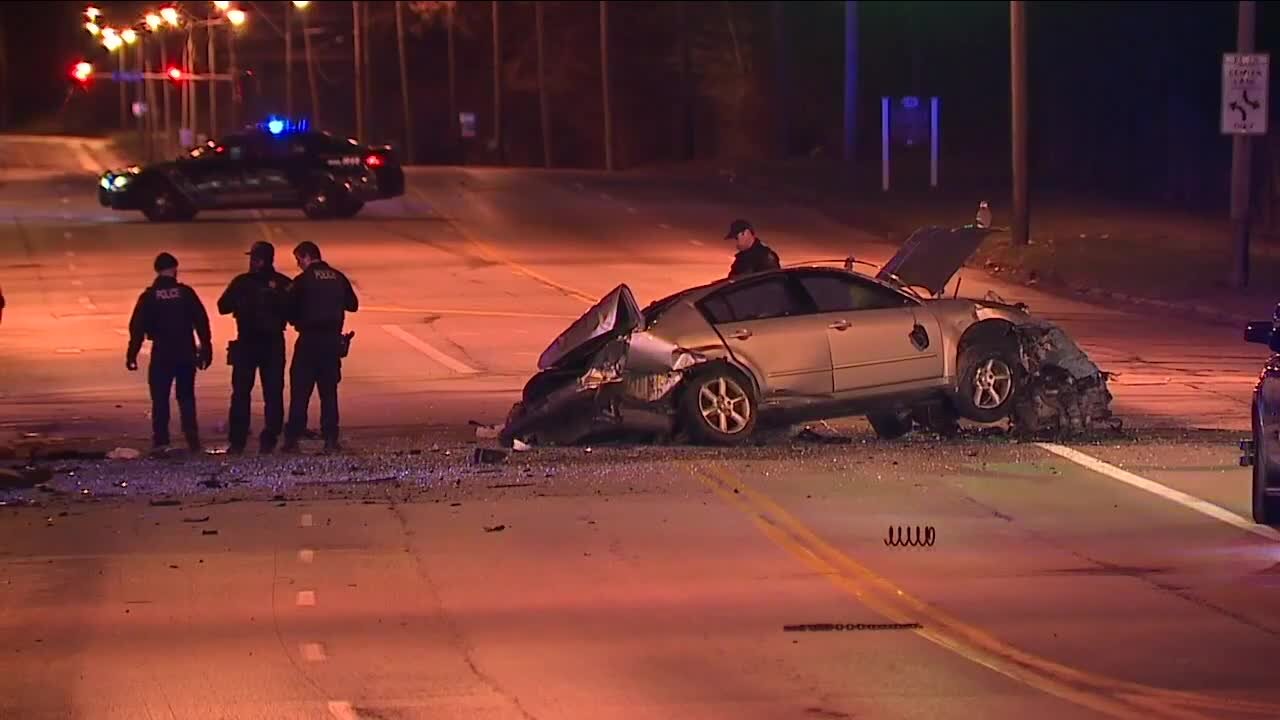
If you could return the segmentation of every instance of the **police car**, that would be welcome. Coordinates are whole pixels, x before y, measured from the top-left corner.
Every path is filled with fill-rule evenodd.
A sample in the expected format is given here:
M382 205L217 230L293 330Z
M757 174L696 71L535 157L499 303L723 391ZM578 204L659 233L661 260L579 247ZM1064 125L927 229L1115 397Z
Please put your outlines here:
M404 171L389 146L364 146L351 139L336 137L326 132L310 131L305 124L273 119L263 124L193 148L175 161L104 172L99 181L99 204L115 210L140 211L151 221L187 221L203 210L297 208L313 219L354 217L367 202L403 196L405 189Z

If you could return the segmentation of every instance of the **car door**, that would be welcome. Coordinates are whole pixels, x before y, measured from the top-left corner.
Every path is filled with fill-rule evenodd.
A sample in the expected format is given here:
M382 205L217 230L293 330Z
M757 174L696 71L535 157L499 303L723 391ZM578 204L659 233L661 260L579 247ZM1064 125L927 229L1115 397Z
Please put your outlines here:
M301 139L294 136L262 138L250 148L250 153L244 169L245 192L241 201L251 207L287 207L299 205L301 201L300 183L293 177L295 167L300 163L295 159L305 155L306 149Z
M207 208L234 208L240 206L245 192L243 169L249 153L248 140L241 136L231 136L194 161L187 175L200 199L201 206Z
M866 278L843 272L806 272L797 276L797 280L810 297L830 346L834 393L867 393L882 389L892 391L900 386L942 379L945 371L941 342L931 315L921 309L916 301L901 293Z
M824 322L815 317L804 293L785 272L732 284L703 300L700 306L735 358L754 373L765 399L787 396L829 396L832 391L831 357Z

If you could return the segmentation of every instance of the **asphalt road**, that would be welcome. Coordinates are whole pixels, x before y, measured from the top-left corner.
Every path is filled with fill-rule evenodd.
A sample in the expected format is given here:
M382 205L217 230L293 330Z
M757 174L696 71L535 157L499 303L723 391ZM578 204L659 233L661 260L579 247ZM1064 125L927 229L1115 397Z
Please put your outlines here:
M357 342L344 374L344 417L356 451L345 458L58 461L45 488L6 494L0 512L0 718L1023 718L1280 718L1274 659L1280 647L1280 534L1248 523L1248 476L1233 451L1260 356L1232 329L1089 306L966 276L964 293L994 289L1063 323L1105 369L1118 372L1116 409L1135 431L1110 445L1033 446L973 435L954 442L875 442L858 423L842 424L851 445L776 444L732 452L660 447L533 450L491 467L467 464L469 420L499 421L550 339L595 299L625 280L642 302L725 273L731 251L718 239L732 216L747 215L787 262L848 255L883 261L892 250L811 213L730 186L674 177L445 169L413 172L410 195L347 222L313 223L287 212L214 214L186 226L158 226L96 207L91 184L19 172L0 178L0 282L9 304L0 329L0 431L143 447L148 430L144 379L123 369L124 322L159 250L177 254L182 276L212 305L255 239L272 238L283 258L294 242L309 238L356 281L364 308L351 319ZM214 439L226 405L228 370L220 363L199 378L202 425ZM933 547L886 547L887 528L933 528ZM220 348L233 329L222 317L213 330ZM1 142L0 155L40 164Z

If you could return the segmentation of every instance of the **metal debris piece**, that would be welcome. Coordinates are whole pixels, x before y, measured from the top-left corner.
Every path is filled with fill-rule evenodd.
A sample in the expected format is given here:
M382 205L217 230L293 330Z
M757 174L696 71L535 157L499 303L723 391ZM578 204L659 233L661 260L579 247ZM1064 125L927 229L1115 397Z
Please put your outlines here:
M804 442L823 444L852 444L852 439L848 437L836 435L824 435L819 433L808 427L804 427L800 432L796 434L795 439Z
M506 526L502 524L494 526L485 526L484 531L488 533L500 532L506 529Z
M1118 430L1121 422L1111 413L1110 404L1113 398L1107 386L1110 375L1099 369L1065 332L1052 323L1041 321L1016 328L1027 378L1014 403L1011 424L1015 434L1022 436L1066 438L1101 429Z
M840 624L822 623L824 624L807 624L787 625L783 627L784 632L820 632L843 631L890 630L903 630L922 629L922 625L918 623L891 623L869 624L864 623Z
M183 518L183 523L202 523L210 521L210 516L203 516L201 517L189 517Z
M477 447L473 451L471 458L471 464L498 464L504 462L508 454L501 450Z

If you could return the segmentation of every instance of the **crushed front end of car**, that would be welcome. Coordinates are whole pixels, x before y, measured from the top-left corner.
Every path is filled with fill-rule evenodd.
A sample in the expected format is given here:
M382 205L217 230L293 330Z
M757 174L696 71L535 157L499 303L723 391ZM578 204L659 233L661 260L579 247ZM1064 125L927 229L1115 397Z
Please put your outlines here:
M514 404L498 436L501 444L510 448L516 439L529 444L571 445L595 438L636 436L649 439L670 437L674 430L674 394L687 370L706 359L644 330L644 319L628 286L619 285L560 335L539 358L539 372L526 383L520 401Z
M1038 318L1015 326L1025 372L1024 381L1014 403L1010 421L1013 432L1022 437L1059 438L1074 437L1101 430L1119 430L1122 422L1111 413L1110 404L1113 398L1108 388L1109 374L1101 370L1073 340L1056 324Z

